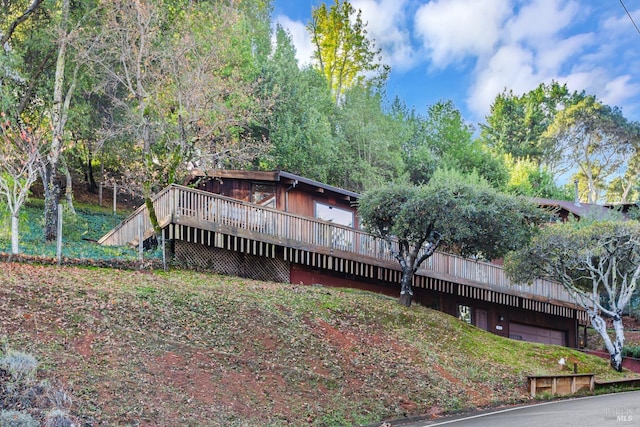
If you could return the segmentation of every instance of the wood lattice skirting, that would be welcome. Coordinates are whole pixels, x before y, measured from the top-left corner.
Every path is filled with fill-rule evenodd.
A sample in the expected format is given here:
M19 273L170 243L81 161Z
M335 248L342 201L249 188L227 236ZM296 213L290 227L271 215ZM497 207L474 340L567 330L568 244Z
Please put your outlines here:
M290 270L289 263L281 259L258 256L204 245L204 244L188 242L180 240L174 240L174 257L177 264L185 267L203 269L221 274L249 278L257 280L272 281L286 283L290 283Z

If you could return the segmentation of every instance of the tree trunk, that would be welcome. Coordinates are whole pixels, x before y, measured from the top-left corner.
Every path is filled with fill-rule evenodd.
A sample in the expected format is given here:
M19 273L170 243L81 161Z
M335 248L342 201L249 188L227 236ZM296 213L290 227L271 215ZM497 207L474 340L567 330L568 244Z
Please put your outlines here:
M161 231L155 210L155 208L152 200L151 197L146 197L145 200L145 204L149 213L149 215L150 221L156 235L160 235Z
M41 174L45 193L45 200L44 215L45 219L44 230L46 241L55 241L57 236L57 216L60 191L60 185L56 176L62 149L64 128L66 122L71 95L73 91L74 83L70 85L65 99L63 95L67 41L67 26L70 0L62 0L62 20L60 26L61 33L58 50L54 80L53 101L51 116L51 123L53 132L47 158Z
M57 214L60 191L60 185L57 179L55 171L50 164L46 164L42 176L45 196L44 211L44 235L45 241L51 242L56 240L57 234Z
M618 372L622 371L622 351L618 351L613 354L610 355L610 363L613 369L614 369Z
M89 150L86 167L85 173L85 177L87 185L87 191L94 194L98 193L98 186L95 180L93 169L93 158L90 147Z
M624 329L622 321L622 318L620 314L616 314L616 315L613 319L613 323L615 334L615 339L613 343L613 352L611 352L611 365L616 371L621 372L622 370L622 352L624 344Z
M17 212L11 215L11 240L12 254L19 254L19 217Z
M411 269L407 269L403 268L403 273L401 281L400 303L406 307L410 307L412 302L413 297L413 293L411 285L412 282L413 272Z
M60 158L62 166L63 172L64 172L66 181L65 194L66 201L71 213L75 215L76 213L73 202L73 182L70 171L66 162L65 156L61 155Z
M612 341L608 334L605 320L600 316L592 312L590 316L591 323L594 328L602 337L606 348L610 355L610 361L612 368L619 372L622 372L622 350L624 343L624 333L622 321L622 317L620 315L616 315L613 319L613 324L615 332L615 339Z

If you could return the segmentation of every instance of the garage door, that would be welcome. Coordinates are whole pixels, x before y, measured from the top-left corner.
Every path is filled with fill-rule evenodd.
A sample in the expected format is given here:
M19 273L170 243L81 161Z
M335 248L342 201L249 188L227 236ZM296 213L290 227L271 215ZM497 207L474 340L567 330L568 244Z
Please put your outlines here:
M544 328L528 325L516 323L510 323L509 328L509 334L510 338L531 342L535 342L549 344L566 345L565 337L565 333L562 331Z

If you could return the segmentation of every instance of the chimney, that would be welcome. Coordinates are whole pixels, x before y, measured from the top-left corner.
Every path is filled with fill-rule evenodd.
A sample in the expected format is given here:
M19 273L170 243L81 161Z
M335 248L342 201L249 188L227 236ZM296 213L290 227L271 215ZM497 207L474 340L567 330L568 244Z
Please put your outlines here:
M579 195L578 182L578 180L574 180L574 188L575 194L574 205L577 206L581 206Z

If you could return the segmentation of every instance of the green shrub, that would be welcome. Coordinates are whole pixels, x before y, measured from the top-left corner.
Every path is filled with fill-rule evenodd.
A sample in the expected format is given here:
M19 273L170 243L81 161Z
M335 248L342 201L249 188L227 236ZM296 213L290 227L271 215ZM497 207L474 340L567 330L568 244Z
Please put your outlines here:
M640 346L625 346L622 351L622 356L626 357L639 358L640 358Z
M79 241L86 237L89 231L88 226L88 222L85 216L79 212L73 213L66 203L62 205L63 209L63 238L67 241Z

